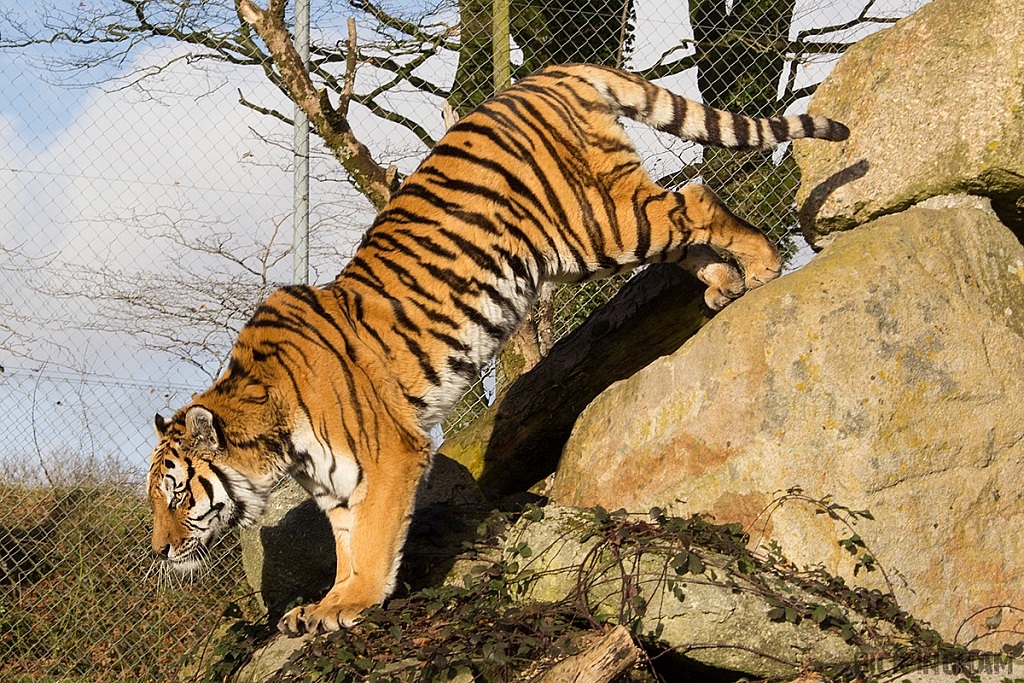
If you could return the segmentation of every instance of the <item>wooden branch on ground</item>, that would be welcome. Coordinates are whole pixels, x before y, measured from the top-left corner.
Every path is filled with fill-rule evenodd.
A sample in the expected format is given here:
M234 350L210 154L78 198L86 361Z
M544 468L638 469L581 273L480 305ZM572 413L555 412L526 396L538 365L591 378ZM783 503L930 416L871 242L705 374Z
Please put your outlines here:
M562 661L547 672L539 679L537 683L607 683L633 666L638 659L638 650L626 628L620 624L602 637L595 645L581 653Z

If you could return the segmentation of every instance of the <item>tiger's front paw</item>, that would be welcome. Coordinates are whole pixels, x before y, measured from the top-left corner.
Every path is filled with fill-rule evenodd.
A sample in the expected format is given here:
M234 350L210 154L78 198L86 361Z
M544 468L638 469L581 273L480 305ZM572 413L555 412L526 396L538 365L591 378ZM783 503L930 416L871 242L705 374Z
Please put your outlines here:
M360 619L360 615L365 606L358 606L332 603L325 598L321 603L296 607L285 614L278 622L278 630L289 637L297 637L307 634L316 635L336 631L354 626Z

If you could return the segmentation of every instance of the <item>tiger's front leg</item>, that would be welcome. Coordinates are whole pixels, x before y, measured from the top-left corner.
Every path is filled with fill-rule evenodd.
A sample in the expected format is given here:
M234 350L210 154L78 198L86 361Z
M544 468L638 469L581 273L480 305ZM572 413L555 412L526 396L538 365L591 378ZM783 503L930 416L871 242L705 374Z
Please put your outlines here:
M278 624L279 630L292 638L306 633L319 634L350 627L357 623L363 610L384 600L394 589L404 543L414 506L417 486L429 467L431 451L410 449L399 455L399 461L377 462L372 469L364 469L362 480L350 499L348 507L339 507L327 512L336 541L337 565L335 585L319 603L294 608L282 617Z
M347 593L347 586L350 582L353 572L351 557L350 543L353 514L349 508L343 506L332 509L326 513L330 522L336 545L336 579L331 590L320 603L296 607L284 615L278 622L278 630L291 637L296 637L308 632L315 633L338 630L350 627L356 623L359 613L373 602L360 606L359 601Z

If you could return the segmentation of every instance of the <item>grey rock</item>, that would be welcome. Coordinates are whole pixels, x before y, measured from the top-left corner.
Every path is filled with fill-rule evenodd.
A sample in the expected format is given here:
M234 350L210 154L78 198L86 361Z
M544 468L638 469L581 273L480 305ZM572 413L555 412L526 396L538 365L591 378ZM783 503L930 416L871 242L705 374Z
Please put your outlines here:
M755 539L779 541L789 558L803 565L819 564L857 584L888 589L879 572L854 574L854 559L835 542L853 531L794 500L770 512L780 493L796 485L818 500L827 495L850 508L871 510L875 520L861 520L855 528L887 571L901 605L952 640L963 620L975 615L959 632L961 641L986 634L984 607L1024 603L1024 491L1024 325L1024 248L981 199L942 198L842 234L807 266L746 295L717 316L678 351L604 391L581 415L565 450L550 496L557 503L645 511L655 505L680 515L706 511L720 521L742 521ZM985 637L985 647L999 647L999 637Z
M594 554L597 539L581 540L588 512L573 507L547 506L544 519L535 522L522 517L508 533L508 561L516 561L517 555L510 550L524 544L532 550L529 558L518 562L535 576L522 596L523 601L555 602L574 595L582 579L588 586L588 606L596 616L616 621L622 603L624 570L630 574L630 583L648 603L636 633L666 649L676 649L701 664L761 678L795 676L806 662L846 663L854 660L858 649L844 642L837 633L820 629L811 619L796 624L769 620L770 603L755 592L735 590L704 575L676 577L670 568L666 574L668 557L653 550L619 563L610 553ZM679 600L665 579L671 575L685 599ZM791 585L779 589L787 595L799 595L803 592ZM716 558L721 566L729 564L729 559L708 552L705 557Z
M961 193L989 196L1000 219L1020 236L1024 233L1024 0L934 0L893 26L863 39L845 53L811 101L808 111L841 120L851 128L851 138L840 144L811 141L795 142L794 151L803 178L797 196L802 226L809 243L819 248L827 245L837 232L860 225L886 214L896 213L932 196Z

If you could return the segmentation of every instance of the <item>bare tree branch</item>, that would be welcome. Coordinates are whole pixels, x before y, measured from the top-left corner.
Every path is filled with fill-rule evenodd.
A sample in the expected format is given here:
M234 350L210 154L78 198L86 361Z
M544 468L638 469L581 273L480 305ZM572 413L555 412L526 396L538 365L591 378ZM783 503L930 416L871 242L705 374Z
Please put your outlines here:
M348 115L349 104L353 95L356 74L357 46L356 23L354 18L350 17L347 20L348 40L347 44L346 65L343 88L341 98L339 102L339 112L344 116Z
M798 42L804 42L808 37L826 35L857 27L867 23L874 23L889 24L894 23L899 19L888 17L871 17L867 15L877 0L869 0L856 19L834 25L811 28L798 33Z
M293 100L307 115L314 128L360 189L379 210L389 199L394 188L390 185L386 170L377 164L367 147L356 138L346 118L331 106L326 90L317 91L289 35L284 19L285 0L270 0L267 10L262 10L249 0L240 0L238 7L241 17L255 28L273 56L275 64Z
M238 89L239 103L246 107L265 115L271 116L280 120L290 126L295 124L293 119L276 110L260 106L247 100L240 89Z

